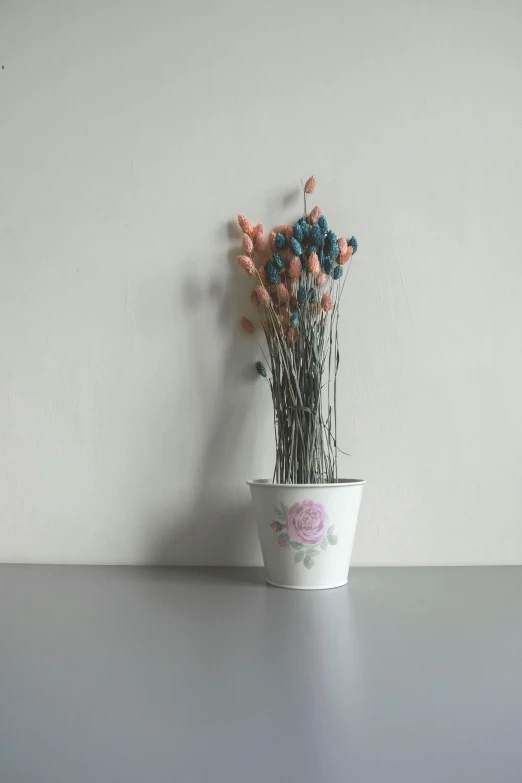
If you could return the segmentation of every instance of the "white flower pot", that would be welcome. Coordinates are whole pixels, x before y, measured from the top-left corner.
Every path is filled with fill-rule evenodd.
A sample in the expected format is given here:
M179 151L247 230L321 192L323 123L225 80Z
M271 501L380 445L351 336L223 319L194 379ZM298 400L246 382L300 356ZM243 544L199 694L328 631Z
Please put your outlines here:
M295 589L325 589L343 586L347 583L348 573L364 480L341 479L335 484L274 484L266 480L249 481L267 576L267 582L274 586Z

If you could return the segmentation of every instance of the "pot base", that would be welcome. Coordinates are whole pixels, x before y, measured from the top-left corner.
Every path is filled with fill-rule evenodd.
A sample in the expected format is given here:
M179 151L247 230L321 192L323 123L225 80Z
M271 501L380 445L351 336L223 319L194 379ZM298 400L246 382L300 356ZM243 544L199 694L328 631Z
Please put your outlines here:
M317 586L303 586L280 584L266 579L267 584L275 587L280 588L296 590L322 590L333 589L345 586L347 584L348 580L332 584L323 585Z

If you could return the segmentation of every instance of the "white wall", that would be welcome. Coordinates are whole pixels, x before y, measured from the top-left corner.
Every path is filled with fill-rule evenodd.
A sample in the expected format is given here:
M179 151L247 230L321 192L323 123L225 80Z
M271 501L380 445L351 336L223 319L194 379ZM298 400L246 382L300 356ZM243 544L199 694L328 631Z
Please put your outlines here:
M522 557L522 259L520 249L522 150L522 5L518 2L264 2L183 3L155 0L3 0L0 15L1 204L0 361L0 561L134 563L260 563L245 478L271 474L273 459L269 395L261 379L253 380L250 365L259 357L255 344L237 329L238 315L250 313L247 282L233 262L238 234L229 222L240 211L269 225L299 216L299 179L317 175L317 197L335 231L360 239L342 317L341 446L354 456L342 459L342 473L368 479L354 554L356 564L521 563Z

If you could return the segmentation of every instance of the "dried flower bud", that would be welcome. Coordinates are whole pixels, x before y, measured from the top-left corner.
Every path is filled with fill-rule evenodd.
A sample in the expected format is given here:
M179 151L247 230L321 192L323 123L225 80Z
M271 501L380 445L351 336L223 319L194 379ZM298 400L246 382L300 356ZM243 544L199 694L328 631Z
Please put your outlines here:
M240 322L242 328L245 333L250 334L254 333L255 331L255 327L253 323L248 319L246 317L242 317Z
M339 264L344 265L351 257L353 253L353 249L351 246L347 246L346 250L342 252L341 253L339 259Z
M307 194L311 194L315 191L316 187L316 180L314 176L311 176L306 182L304 188L305 193Z
M316 253L312 253L309 257L308 262L308 272L313 275L318 275L320 272L320 265L318 257Z
M286 287L283 283L279 282L274 287L274 297L279 303L283 305L287 303L289 299L289 295L288 291Z
M322 216L322 211L320 207L319 206L315 206L311 211L309 215L310 222L313 224L316 224L321 216Z
M347 244L347 240L342 237L338 239L338 245L339 251L341 254L346 251L348 245Z
M256 268L254 264L248 256L242 255L238 256L236 260L239 266L240 266L250 275L256 275Z
M262 377L266 378L267 376L267 372L265 367L261 361L257 361L255 366L257 371Z
M262 252L265 244L264 239L264 229L262 224L258 223L253 229L252 236L254 247L257 252Z
M250 255L252 254L254 248L254 244L252 240L248 234L244 233L242 237L242 244L244 251Z
M289 263L288 269L288 273L289 277L295 279L299 278L302 270L302 267L300 259L298 256L292 256L292 257Z
M254 293L256 293L257 299L259 304L267 307L270 303L270 296L266 288L260 285L255 289Z
M238 223L240 227L244 233L251 234L253 227L251 223L247 217L242 214L238 214Z
M325 311L329 311L332 310L333 306L334 306L332 298L330 294L331 293L326 292L322 295L320 303L322 307Z
M316 281L317 286L321 288L325 286L328 280L328 276L323 272L322 272L317 276Z

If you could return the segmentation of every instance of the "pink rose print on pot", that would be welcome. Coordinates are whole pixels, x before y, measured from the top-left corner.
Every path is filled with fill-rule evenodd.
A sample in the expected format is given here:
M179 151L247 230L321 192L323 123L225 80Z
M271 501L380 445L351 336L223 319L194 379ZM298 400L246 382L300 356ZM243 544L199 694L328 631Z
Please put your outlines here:
M317 544L325 537L328 526L328 517L324 506L311 500L304 500L293 505L288 509L287 520L287 532L291 539L306 545L312 545Z

